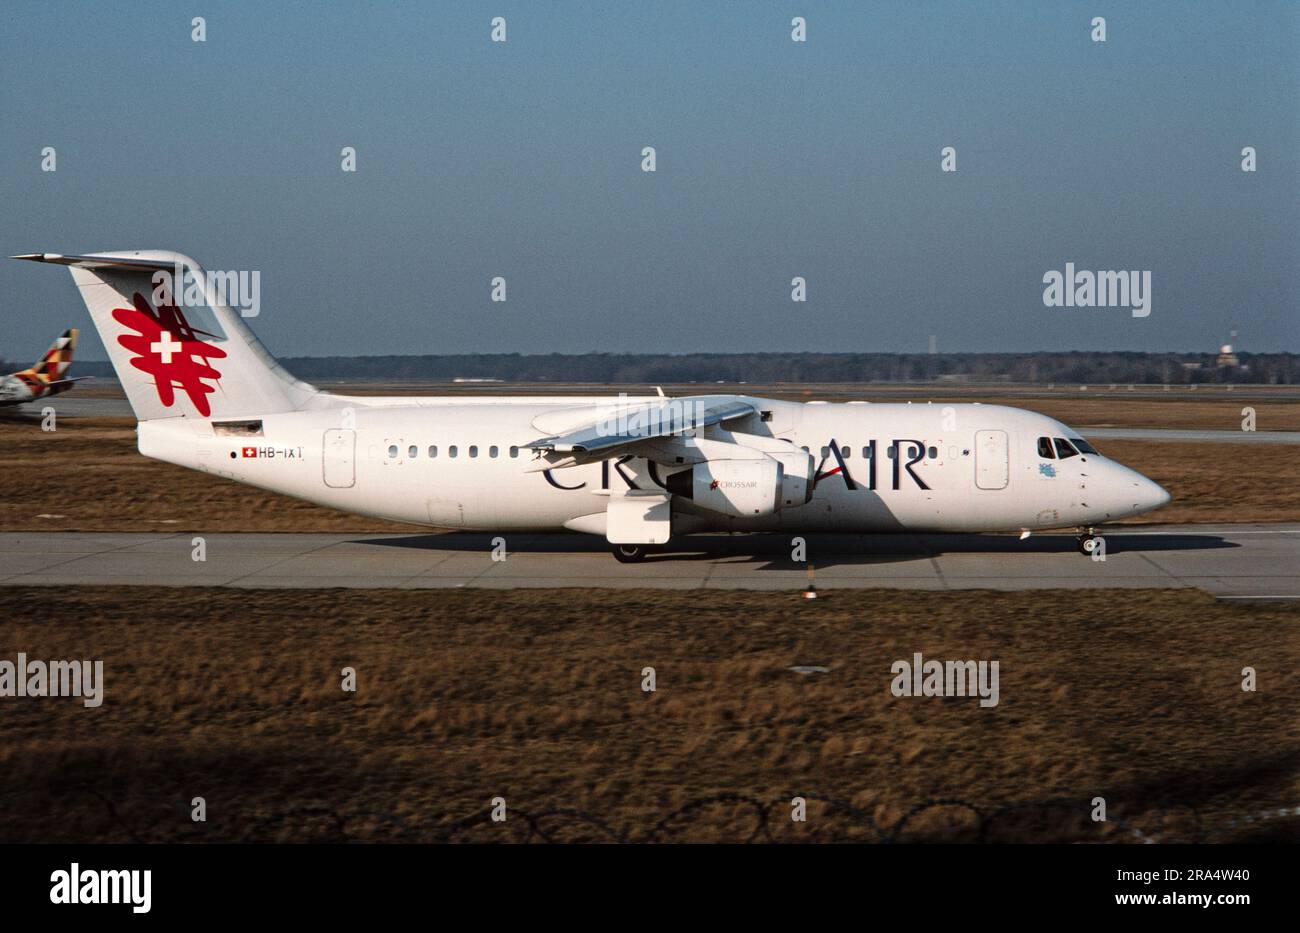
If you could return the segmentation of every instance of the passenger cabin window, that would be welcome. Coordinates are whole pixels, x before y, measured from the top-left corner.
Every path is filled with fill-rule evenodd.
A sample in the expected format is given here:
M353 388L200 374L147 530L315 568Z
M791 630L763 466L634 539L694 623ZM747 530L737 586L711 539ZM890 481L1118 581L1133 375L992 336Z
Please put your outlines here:
M468 450L470 458L476 458L478 455L478 449L477 445L471 445Z
M928 459L934 460L938 458L938 449L934 446L930 446L928 449Z
M519 448L516 446L511 446L509 450L510 456L512 458L517 458L519 453Z
M418 458L418 448L415 444L408 447L408 458L413 459Z
M435 445L430 445L428 449L428 456L431 458L436 458L438 453L438 447Z
M497 446L494 445L489 447L489 458L497 458L498 456L499 450Z
M1059 460L1078 455L1078 451L1073 448L1067 440L1058 437L1054 439Z
M448 456L455 459L458 455L458 448L455 444L448 447Z
M1051 439L1047 437L1040 437L1037 441L1038 456L1044 459L1055 459Z
M398 447L395 445L390 445L388 449L388 455L390 459L396 459L398 455Z

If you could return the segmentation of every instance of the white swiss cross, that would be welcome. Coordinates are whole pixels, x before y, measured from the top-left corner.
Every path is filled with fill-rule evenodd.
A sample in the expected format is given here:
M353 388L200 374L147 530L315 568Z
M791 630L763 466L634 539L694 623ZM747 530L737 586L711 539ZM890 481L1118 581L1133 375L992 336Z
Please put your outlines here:
M151 352L157 353L164 364L171 364L173 355L183 349L182 344L173 340L169 331L163 331L160 335L160 340L150 344Z

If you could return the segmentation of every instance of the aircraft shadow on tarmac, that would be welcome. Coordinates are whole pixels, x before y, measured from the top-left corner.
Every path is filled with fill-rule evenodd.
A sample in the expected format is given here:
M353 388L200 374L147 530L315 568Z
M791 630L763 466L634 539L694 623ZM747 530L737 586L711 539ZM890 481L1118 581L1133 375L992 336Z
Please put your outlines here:
M1073 554L1081 560L1073 534L1037 535L1023 541L1011 535L973 534L946 534L842 535L816 534L805 536L809 561L818 567L909 562L951 554L1007 555ZM509 553L532 554L600 554L609 551L609 544L596 536L568 534L446 532L390 538L367 538L351 542L381 546L472 553L491 551L495 539L503 538ZM792 534L695 535L672 541L662 552L648 554L643 565L666 561L705 561L729 558L768 563L763 569L802 569L807 565L791 560ZM1108 554L1208 550L1242 546L1214 534L1128 534L1104 533Z

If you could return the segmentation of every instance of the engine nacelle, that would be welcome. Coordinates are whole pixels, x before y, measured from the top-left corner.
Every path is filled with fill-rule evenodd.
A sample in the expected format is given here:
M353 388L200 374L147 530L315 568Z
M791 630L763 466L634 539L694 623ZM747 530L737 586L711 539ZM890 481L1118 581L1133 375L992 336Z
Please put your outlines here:
M793 508L801 506L811 501L814 489L816 464L812 456L801 449L796 448L790 451L776 452L769 451L768 455L776 459L782 468L782 475L778 508Z
M670 493L689 499L701 507L733 517L744 518L770 515L781 507L783 468L779 462L769 457L749 460L716 460L698 464L668 477L664 485Z

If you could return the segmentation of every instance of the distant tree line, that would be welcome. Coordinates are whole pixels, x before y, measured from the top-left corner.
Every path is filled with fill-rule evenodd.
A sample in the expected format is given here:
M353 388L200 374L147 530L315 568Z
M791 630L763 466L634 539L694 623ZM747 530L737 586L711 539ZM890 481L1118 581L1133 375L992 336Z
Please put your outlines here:
M302 379L412 380L495 379L514 382L579 382L631 384L735 382L770 383L968 381L972 382L1201 384L1208 383L1295 384L1300 378L1300 353L1239 353L1237 366L1219 367L1214 354L1115 352L1042 352L1034 353L953 353L925 354L851 353L658 354L494 354L285 358L284 367ZM108 362L75 361L73 375L113 375ZM23 368L13 364L5 372Z
M1300 378L1300 354L1239 354L1239 367L1217 367L1215 354L1191 354L1120 352L896 354L876 353L784 353L664 355L652 354L492 354L476 355L294 358L282 361L289 371L304 378L341 378L443 380L459 378L487 378L526 382L677 383L694 382L921 382L952 379L975 381L1117 383L1244 383L1293 384Z

